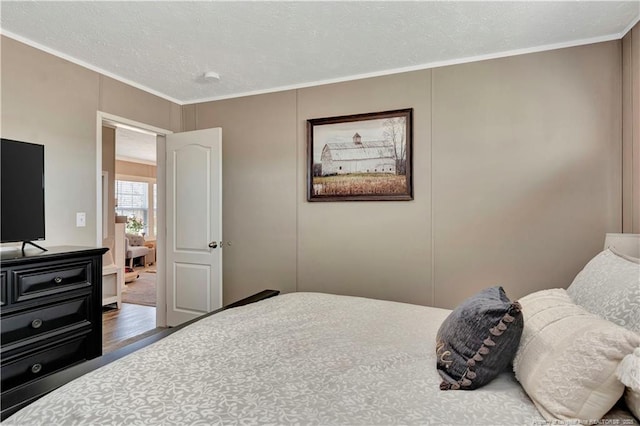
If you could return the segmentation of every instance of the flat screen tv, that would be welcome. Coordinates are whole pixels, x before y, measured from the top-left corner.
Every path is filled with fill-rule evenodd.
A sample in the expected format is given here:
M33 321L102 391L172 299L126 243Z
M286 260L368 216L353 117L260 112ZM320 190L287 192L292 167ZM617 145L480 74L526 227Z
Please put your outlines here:
M31 242L45 239L44 160L44 145L34 144L1 138L0 143L0 239L2 243L9 242L23 242L23 251L25 243L31 244L43 250L43 248Z

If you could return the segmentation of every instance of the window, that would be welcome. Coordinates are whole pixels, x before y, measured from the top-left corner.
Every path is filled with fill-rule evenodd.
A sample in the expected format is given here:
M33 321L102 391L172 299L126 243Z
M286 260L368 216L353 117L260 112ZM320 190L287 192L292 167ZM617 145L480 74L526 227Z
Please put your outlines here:
M116 180L116 197L117 201L116 214L129 217L133 216L142 221L143 227L140 232L148 238L154 239L157 232L156 221L156 204L155 200L157 192L155 181L135 180L131 178L128 180ZM151 211L148 206L152 206Z

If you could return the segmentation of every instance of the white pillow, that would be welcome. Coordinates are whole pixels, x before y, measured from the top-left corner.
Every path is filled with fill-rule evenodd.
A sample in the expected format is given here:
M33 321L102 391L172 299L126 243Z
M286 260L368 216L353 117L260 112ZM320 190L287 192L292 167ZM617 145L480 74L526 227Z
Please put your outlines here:
M609 411L623 394L624 386L615 375L616 368L625 355L630 354L640 343L640 335L617 325L587 311L572 302L565 289L552 289L533 293L520 299L524 320L524 328L520 344L514 360L514 370L517 378L542 415L548 420L563 420L576 419L586 421L599 420Z
M625 392L625 401L629 409L636 417L640 419L640 347L635 349L633 353L625 356L619 365L616 370L616 375L627 388Z
M630 388L627 388L625 392L625 402L629 410L636 418L640 419L640 391L637 391Z
M568 294L574 302L589 311L628 329L640 334L640 264L607 249L594 257L575 278L567 290Z

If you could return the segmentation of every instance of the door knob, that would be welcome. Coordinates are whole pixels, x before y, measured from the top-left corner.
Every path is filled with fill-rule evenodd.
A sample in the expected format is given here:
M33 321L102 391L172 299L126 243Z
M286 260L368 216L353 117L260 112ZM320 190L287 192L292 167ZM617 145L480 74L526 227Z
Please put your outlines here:
M211 242L207 245L211 248L215 248L213 249L217 248L217 244L218 246L217 242L213 241L214 242Z

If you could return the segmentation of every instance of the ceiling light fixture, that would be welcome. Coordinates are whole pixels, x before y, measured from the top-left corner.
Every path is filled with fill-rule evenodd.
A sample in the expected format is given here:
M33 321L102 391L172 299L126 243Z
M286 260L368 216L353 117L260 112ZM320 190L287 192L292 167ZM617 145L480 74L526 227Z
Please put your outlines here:
M205 72L203 76L205 80L210 81L219 81L220 79L220 75L217 73L213 71L207 71L209 72Z

